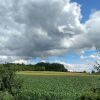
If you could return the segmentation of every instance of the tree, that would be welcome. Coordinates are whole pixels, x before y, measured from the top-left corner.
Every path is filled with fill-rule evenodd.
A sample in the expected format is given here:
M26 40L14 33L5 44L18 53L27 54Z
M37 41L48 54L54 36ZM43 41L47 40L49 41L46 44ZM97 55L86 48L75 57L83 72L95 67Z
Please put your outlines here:
M64 66L63 64L55 63L47 63L41 62L39 63L38 63L35 65L37 69L38 70L43 69L41 70L50 71L54 71L67 72L68 71Z
M16 71L12 66L11 68L10 64L3 64L0 68L0 92L4 93L7 92L13 96L17 94L20 90L22 85L22 80L21 80L18 78L17 77L15 73Z
M99 60L100 56L100 50L96 49L96 53L97 51L96 55L98 58L97 60L96 58L96 62L94 66L94 67L99 74L100 72L100 58Z
M94 74L95 72L93 69L91 73Z
M95 66L94 64L94 66L98 73L100 73L100 65L97 61Z

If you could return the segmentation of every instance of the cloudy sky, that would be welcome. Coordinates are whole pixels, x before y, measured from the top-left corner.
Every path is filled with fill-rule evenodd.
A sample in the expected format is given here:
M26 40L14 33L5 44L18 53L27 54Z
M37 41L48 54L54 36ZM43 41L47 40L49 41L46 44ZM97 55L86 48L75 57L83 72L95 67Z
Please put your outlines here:
M96 49L100 50L100 5L99 7L100 1L98 0L0 0L0 63L8 62L12 62L19 63L23 62L27 64L29 63L33 63L33 64L40 61L53 62L58 62L62 63L66 66L68 65L70 70L74 70L78 71L85 70L91 70L92 68L91 66L94 64L95 60L100 60L100 56L97 54Z

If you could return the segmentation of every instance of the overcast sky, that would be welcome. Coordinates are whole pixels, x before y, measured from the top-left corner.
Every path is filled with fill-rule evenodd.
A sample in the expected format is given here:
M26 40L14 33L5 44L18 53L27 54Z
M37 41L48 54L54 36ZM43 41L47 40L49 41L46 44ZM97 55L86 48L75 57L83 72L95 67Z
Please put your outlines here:
M98 0L47 0L0 0L0 63L7 62L14 62L35 63L42 60L42 61L55 62L61 62L65 64L69 64L72 66L74 63L74 70L77 63L78 65L80 70L81 68L85 69L89 68L91 67L87 67L87 62L90 63L94 62L94 58L99 59L100 59L100 58L96 53L96 49L100 50L100 5L99 7L100 1ZM86 67L85 68L81 65L86 65Z

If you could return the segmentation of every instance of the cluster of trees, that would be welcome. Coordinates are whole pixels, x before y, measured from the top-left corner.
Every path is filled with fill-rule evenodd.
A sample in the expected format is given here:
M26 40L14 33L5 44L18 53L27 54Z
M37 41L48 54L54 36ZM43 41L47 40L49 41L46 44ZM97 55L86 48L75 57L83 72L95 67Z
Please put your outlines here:
M16 64L8 63L5 65L11 66L14 70L21 71L53 71L66 72L68 71L64 66L63 64L55 63L47 63L42 62L38 63L34 65L30 65L20 64ZM0 65L1 67L2 65L3 64Z
M38 63L34 66L43 68L44 71L59 71L64 72L68 71L64 66L63 64L55 63L47 63L42 62Z

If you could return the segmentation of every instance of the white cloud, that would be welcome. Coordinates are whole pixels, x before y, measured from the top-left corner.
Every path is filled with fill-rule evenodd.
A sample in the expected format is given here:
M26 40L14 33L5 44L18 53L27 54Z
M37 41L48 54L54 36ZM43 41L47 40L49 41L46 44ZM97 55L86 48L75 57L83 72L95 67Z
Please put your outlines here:
M85 50L81 50L81 54L85 54Z
M75 72L82 72L85 71L90 72L94 69L93 65L94 67L94 63L89 63L91 62L86 63L86 62L83 64L70 64L66 62L58 60L54 61L57 63L63 64L64 65L67 70L68 68L68 71Z
M65 53L69 50L71 49L74 51L84 50L88 48L88 49L93 47L93 46L99 49L100 47L99 42L100 44L100 27L99 29L100 23L100 11L93 12L90 16L89 20L88 20L83 24L79 21L82 19L81 10L81 6L78 4L69 0L0 0L0 54L2 57L5 56L15 57L20 56L20 58L22 58L26 60L26 57L40 57L44 56L61 55ZM1 59L7 61L10 61L5 58ZM81 56L81 58L85 58L83 57Z
M80 57L81 59L85 59L85 58L82 54Z
M72 48L77 49L92 49L90 48L95 49L97 49L95 48L100 49L100 44L99 46L100 40L100 27L99 29L100 23L100 11L95 11L97 12L92 13L90 16L89 20L86 21L84 25L85 29L84 33L83 34L79 34L79 35L73 37L74 39L73 38L73 43Z
M16 60L13 62L11 63L22 64L28 64L28 61L27 60L19 59L21 60Z
M75 72L81 72L85 71L90 72L94 69L92 65L86 64L69 64L65 66L70 70L68 71L75 71L73 72L77 71Z
M24 57L21 57L21 58L17 56L2 56L1 54L0 59L0 64L3 63L7 63L8 62L12 63L13 61L18 60L22 58L24 59Z
M90 55L90 59L91 58L96 62L100 63L100 55L96 53L97 54L94 54Z

